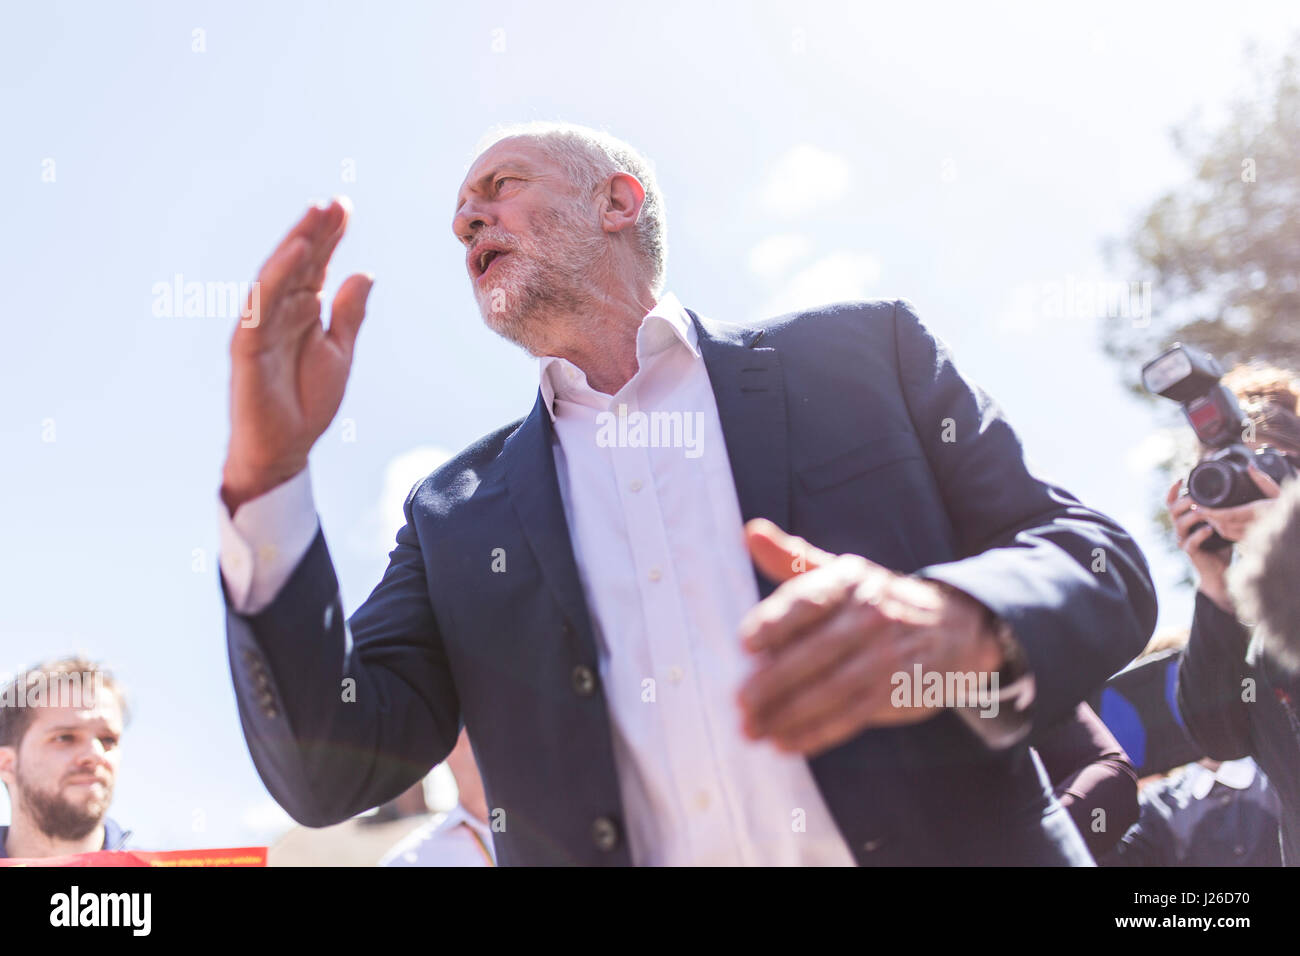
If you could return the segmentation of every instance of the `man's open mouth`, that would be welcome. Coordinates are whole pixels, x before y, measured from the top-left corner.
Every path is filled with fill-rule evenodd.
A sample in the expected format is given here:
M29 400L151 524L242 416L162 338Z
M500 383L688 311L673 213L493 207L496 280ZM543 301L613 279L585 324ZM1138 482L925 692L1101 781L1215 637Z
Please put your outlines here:
M471 267L474 271L476 280L481 279L491 271L494 262L508 254L506 250L493 247L486 247L478 251L472 262Z

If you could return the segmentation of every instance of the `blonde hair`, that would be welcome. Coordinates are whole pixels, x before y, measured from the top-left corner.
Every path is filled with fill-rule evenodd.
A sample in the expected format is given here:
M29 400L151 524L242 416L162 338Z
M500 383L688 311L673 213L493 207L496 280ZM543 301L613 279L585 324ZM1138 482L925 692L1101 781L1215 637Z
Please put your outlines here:
M1300 455L1300 416L1296 415L1300 402L1300 381L1291 373L1281 368L1261 362L1253 362L1235 367L1223 376L1223 384L1235 394L1244 412L1254 427L1259 441L1278 446L1282 451Z

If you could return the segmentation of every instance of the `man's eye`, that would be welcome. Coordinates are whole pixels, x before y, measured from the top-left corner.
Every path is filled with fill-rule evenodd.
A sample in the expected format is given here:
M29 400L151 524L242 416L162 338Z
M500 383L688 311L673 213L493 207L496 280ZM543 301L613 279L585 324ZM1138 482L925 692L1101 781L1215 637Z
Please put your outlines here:
M497 179L496 184L497 189L499 190L502 184L508 181L513 181L517 178L513 177L501 177Z

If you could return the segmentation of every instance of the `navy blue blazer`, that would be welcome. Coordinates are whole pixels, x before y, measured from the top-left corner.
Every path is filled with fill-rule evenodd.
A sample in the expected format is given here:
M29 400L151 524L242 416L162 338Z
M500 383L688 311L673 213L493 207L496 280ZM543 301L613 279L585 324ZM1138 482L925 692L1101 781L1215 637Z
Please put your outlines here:
M255 617L227 611L229 655L241 722L256 767L270 792L294 819L307 826L331 825L399 795L445 757L466 725L498 823L495 838L500 864L630 864L606 701L553 463L551 423L539 397L530 414L478 441L416 485L405 502L405 519L383 579L344 627L339 589L323 534L318 536L274 602ZM691 314L714 392L743 518L763 516L829 552L853 552L894 569L947 582L976 597L1011 624L1037 681L1034 727L1050 727L1142 649L1154 626L1157 602L1140 549L1117 524L1028 472L1019 441L992 401L958 374L944 346L903 301L846 303L739 327ZM919 724L869 730L808 762L830 812L859 864L1087 863L1088 854L1027 742L993 751L952 712ZM507 573L490 571L498 547L507 554Z

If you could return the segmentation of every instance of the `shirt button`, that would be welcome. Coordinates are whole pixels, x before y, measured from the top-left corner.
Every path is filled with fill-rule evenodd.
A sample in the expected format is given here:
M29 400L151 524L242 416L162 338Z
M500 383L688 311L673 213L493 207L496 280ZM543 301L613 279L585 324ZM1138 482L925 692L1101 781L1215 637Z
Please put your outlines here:
M702 811L707 810L711 803L711 798L708 792L701 790L696 794L695 801L696 807Z
M619 837L617 825L611 818L602 816L597 818L592 825L591 831L593 842L599 850L607 852L612 850L618 845Z
M629 484L630 491L634 493L642 489L642 483L640 479L633 479Z
M648 573L648 577L650 581L655 582L659 581L662 577L662 573L659 567L656 566L650 569Z
M674 665L669 668L668 675L669 680L675 683L680 681L684 675L683 669L679 665Z
M580 696L590 696L595 690L595 676L590 668L580 665L573 669L571 677L574 691Z

